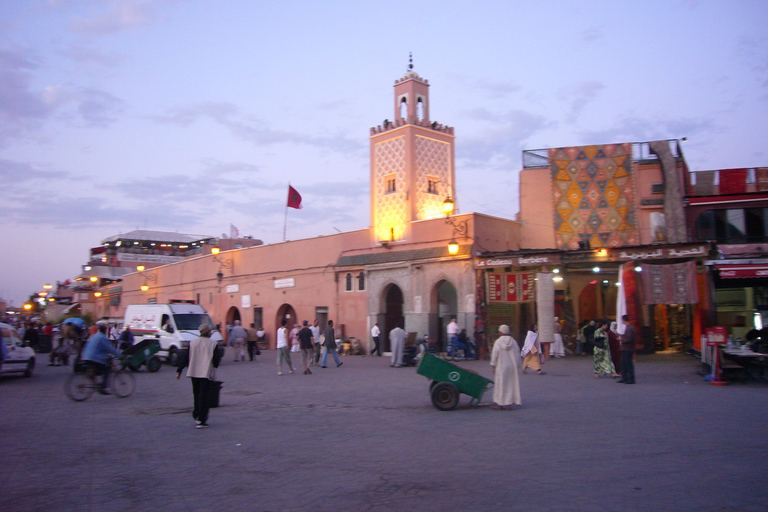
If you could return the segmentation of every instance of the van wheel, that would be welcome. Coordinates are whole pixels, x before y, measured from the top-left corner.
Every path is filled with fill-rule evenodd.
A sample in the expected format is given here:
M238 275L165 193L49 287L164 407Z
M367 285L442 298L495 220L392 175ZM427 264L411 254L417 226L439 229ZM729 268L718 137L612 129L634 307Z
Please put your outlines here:
M167 359L170 365L174 367L178 365L179 361L179 356L178 351L176 347L171 347L169 350Z

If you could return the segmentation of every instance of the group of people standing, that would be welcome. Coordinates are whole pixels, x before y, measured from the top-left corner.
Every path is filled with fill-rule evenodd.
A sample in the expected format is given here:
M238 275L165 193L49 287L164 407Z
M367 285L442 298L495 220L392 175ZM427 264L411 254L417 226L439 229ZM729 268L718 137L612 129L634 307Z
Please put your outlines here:
M530 367L540 375L545 374L541 366L543 357L541 343L538 339L537 325L533 324L528 331L522 348L510 334L509 325L501 325L498 330L499 336L493 344L490 363L494 373L494 385L492 409L501 410L512 410L513 406L521 406L519 375ZM623 334L618 333L617 322L612 322L609 330L607 320L591 322L585 326L594 326L594 330L589 328L591 349L594 360L594 374L597 379L604 375L609 375L615 378L619 377L618 383L635 384L634 357L637 347L637 335L635 327L631 324L628 315L623 315L622 319L625 328ZM610 340L614 340L620 353L619 366L615 366L611 357Z
M585 322L580 330L577 340L577 353L584 355L592 355L594 363L594 377L598 378L608 375L614 378L621 377L617 382L631 384L635 383L633 359L637 348L637 335L635 327L630 323L629 315L623 315L622 319L625 329L623 335L618 332L618 323L601 320Z
M289 338L292 346L297 346L302 355L302 362L305 376L311 374L310 366L317 366L320 361L322 351L322 361L320 365L323 369L327 367L327 357L330 352L338 368L343 364L338 357L336 340L333 320L328 320L324 333L320 334L319 323L316 319L311 327L307 320L303 320L303 327L296 331L295 336L297 343L293 343L294 335L288 332L286 320L282 320L281 326L277 331L276 342L278 375L283 375L283 361L287 364L290 374L294 373L291 357L292 350L289 346Z

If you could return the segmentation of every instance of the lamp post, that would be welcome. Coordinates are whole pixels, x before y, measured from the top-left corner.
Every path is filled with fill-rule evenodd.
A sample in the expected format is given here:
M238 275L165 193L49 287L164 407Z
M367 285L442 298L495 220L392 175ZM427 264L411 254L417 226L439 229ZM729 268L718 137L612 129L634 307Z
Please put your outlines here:
M140 286L141 292L148 292L149 288L148 282L156 282L157 276L153 274L144 274L145 266L143 265L137 265L137 271L141 274L144 279L144 283Z
M459 247L456 237L468 238L468 220L458 221L458 222L451 218L451 214L454 212L455 204L449 195L447 196L443 203L443 210L446 216L445 219L447 224L451 225L453 230L452 232L451 239L448 245L448 250L450 255L454 255L458 253Z
M219 269L216 275L217 281L219 284L222 282L224 275L222 271L223 269L234 270L234 263L233 259L220 259L218 256L220 252L220 248L218 246L214 246L211 250L213 260L219 264Z

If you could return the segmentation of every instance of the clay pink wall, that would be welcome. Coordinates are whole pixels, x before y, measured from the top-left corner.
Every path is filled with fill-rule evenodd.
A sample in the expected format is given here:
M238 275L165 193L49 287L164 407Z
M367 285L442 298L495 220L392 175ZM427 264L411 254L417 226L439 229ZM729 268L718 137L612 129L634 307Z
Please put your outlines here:
M520 184L520 211L518 219L522 223L521 234L521 246L526 249L544 249L556 247L554 224L554 219L552 195L551 174L549 168L531 168L521 170L519 174Z
M314 320L316 306L328 307L328 317L338 323L349 324L347 335L361 337L364 333L355 319L348 320L339 316L339 290L334 267L342 251L368 246L368 229L334 235L222 252L217 256L221 261L234 261L234 269L222 269L224 277L220 285L215 278L220 265L209 255L145 271L146 276L156 276L153 281L146 281L150 288L149 292L141 292L139 288L145 281L145 276L137 273L126 276L122 284L123 290L119 315L123 315L126 305L146 302L150 297L161 303L175 299L196 300L199 293L200 301L216 323L225 324L227 311L232 307L238 308L244 324L253 322L253 307L263 307L264 326L273 347L277 312L282 304L290 304L295 309L299 320ZM365 292L344 297L345 309L355 312L365 311ZM295 286L275 290L275 279L294 278ZM242 308L242 295L250 295L250 307ZM238 285L239 291L227 293L227 285Z

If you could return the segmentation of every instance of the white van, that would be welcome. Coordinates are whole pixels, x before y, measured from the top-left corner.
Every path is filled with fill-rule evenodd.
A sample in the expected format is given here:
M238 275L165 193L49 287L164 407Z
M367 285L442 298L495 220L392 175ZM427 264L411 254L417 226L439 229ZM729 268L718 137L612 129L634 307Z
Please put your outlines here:
M172 365L178 365L179 351L188 349L190 341L199 337L199 326L206 322L215 327L212 321L203 307L195 304L139 304L137 305L128 305L125 314L123 327L129 326L134 335L134 343L150 339L158 339L161 349L157 354L165 359ZM220 333L214 329L211 338L222 345L223 339Z

